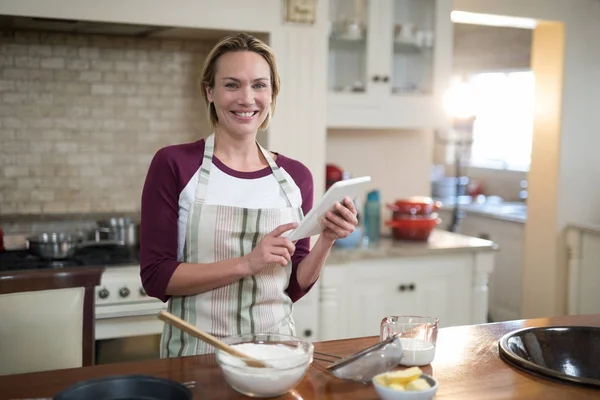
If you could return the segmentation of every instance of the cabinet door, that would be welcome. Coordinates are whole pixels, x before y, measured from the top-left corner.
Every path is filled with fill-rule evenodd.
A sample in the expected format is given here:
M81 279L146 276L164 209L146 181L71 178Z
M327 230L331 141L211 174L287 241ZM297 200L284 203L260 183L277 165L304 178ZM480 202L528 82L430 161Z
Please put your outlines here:
M352 295L352 291L349 285L351 274L348 264L342 264L338 265L326 264L321 274L320 283L320 303L319 340L323 341L341 339L351 337L348 333L348 322L352 317L352 311L349 305L349 300Z
M371 79L376 69L377 57L374 56L379 45L376 32L379 23L378 2L373 0L358 0L354 1L342 0L329 0L329 17L330 21L328 67L328 79L329 101L334 106L374 106L375 97L371 93L375 82Z
M472 255L467 253L462 255L433 256L427 257L381 259L356 262L352 264L352 279L349 285L352 295L350 300L351 318L348 322L348 337L378 335L380 322L384 317L396 315L430 316L439 318L441 327L470 324L472 274L473 262Z
M389 21L386 25L389 30L388 35L392 40L387 52L390 56L388 59L391 76L389 88L392 94L424 94L429 95L433 94L434 70L434 57L436 44L436 0L391 0L392 7L388 14Z
M387 47L389 75L388 97L390 100L387 104L390 110L404 110L403 123L412 127L441 126L449 121L442 108L442 98L450 83L452 69L452 23L450 17L453 5L447 0L391 0L391 8L388 14L388 20L385 25L388 29L387 35L391 38ZM389 124L397 123L398 113L390 113Z
M296 330L296 336L305 339L312 341L319 341L319 318L320 287L319 282L312 287L311 291L293 305L293 314Z

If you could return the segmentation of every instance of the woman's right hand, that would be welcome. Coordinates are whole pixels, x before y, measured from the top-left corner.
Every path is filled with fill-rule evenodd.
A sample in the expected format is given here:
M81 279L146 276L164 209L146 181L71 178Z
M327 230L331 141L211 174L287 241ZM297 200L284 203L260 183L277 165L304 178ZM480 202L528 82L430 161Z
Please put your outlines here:
M285 237L279 237L285 232L294 229L299 225L296 223L288 223L279 226L264 237L252 251L244 257L248 264L251 274L256 274L269 264L276 263L284 267L291 261L291 257L294 253L295 249L294 243Z

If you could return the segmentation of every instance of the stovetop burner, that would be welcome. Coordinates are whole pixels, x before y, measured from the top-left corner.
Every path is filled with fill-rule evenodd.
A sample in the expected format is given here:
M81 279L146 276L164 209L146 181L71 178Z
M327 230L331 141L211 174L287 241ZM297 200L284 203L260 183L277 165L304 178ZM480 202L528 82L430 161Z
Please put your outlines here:
M6 271L30 269L41 269L86 266L110 266L139 263L139 250L128 246L110 245L96 246L79 248L71 258L60 260L48 260L32 254L26 250L0 252L0 271Z

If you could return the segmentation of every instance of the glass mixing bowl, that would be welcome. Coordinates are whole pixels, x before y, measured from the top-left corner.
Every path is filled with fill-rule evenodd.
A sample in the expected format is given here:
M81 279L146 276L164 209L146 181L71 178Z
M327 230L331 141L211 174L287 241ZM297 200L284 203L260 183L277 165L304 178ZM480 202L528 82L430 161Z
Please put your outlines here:
M283 395L295 387L303 378L313 359L313 344L308 341L288 335L276 334L248 334L223 338L223 342L252 357L264 361L268 366L264 368L247 366L244 361L221 350L216 348L216 360L221 369L228 384L238 392L251 397L267 398Z

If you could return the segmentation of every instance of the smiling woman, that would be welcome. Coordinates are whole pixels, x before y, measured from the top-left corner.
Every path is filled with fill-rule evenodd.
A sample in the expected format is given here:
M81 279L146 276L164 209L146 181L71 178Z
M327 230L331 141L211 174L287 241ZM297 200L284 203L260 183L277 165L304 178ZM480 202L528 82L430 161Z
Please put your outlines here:
M280 84L274 54L265 43L246 33L223 38L208 55L202 73L203 93L214 132L205 140L166 147L157 152L151 163L143 190L140 241L141 277L147 294L168 302L169 311L200 329L218 337L255 333L271 333L295 335L291 304L306 294L317 280L334 241L349 235L357 225L356 210L349 199L336 205L336 213L328 213L323 223L326 228L309 252L309 238L293 242L281 235L295 226L313 206L313 184L311 172L300 162L262 148L256 141L257 131L266 129L273 115ZM213 352L213 348L170 325L165 325L162 336L161 357L172 357Z

